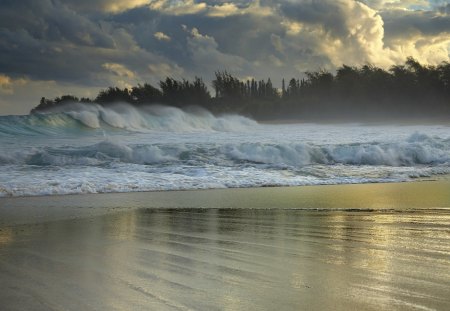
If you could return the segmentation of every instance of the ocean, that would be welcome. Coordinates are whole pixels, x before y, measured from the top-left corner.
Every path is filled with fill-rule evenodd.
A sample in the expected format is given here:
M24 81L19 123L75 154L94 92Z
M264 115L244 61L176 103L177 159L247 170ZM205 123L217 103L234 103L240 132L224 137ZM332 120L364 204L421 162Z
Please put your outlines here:
M422 125L350 124L321 124L305 123L273 124L259 123L246 117L234 115L215 116L199 108L180 109L166 106L153 106L139 109L125 104L112 105L106 108L96 105L73 104L53 113L18 116L0 116L0 197L9 197L95 193L259 187L391 182L409 181L419 178L430 178L450 172L450 127L446 125Z
M107 108L94 105L73 105L52 113L0 117L0 302L7 310L274 310L447 310L450 304L449 297L450 210L449 181L441 175L450 173L450 131L447 125L325 124L300 123L269 124L234 115L215 116L199 108L180 109L162 106L139 108L118 104Z

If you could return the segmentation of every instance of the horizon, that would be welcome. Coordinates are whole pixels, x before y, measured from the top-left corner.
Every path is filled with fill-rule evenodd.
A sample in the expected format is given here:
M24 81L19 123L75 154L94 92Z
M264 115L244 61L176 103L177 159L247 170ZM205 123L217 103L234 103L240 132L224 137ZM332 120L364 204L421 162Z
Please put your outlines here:
M70 0L18 1L6 0L0 6L0 115L26 114L39 103L40 97L53 98L67 94L92 98L101 90L111 86L123 88L148 82L153 85L166 77L192 79L196 76L202 77L209 89L215 70L226 70L240 79L272 79L275 87L280 88L282 78L303 78L305 72L323 69L332 72L344 64L351 66L370 64L386 69L393 65L401 64L409 55L424 65L435 65L450 60L450 5L445 1L382 1L378 0L302 1L197 1L137 0L133 1L115 0L76 1Z

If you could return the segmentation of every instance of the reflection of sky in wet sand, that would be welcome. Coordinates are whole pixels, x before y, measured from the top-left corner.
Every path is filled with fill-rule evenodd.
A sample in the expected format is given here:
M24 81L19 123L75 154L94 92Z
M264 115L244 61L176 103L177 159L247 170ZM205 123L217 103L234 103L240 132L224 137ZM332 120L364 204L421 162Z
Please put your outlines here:
M110 215L69 221L58 221L1 231L1 241L9 240L0 247L0 300L13 308L51 309L118 310L153 309L158 310L287 310L310 309L316 310L383 309L446 309L450 304L448 287L450 259L450 214L446 210L390 212L314 211L268 209L184 209L172 210L139 209Z
M0 247L3 247L1 246L6 245L12 242L13 236L11 228L3 228L5 229L0 229Z
M126 310L144 308L187 310L193 309L208 310L279 309L283 310L308 309L376 309L380 308L421 309L445 309L448 305L448 286L450 258L449 233L450 215L445 211L438 215L426 213L315 212L288 210L156 210L144 209L85 220L54 222L12 231L11 243L3 245L0 254L0 276L3 288L2 301L20 306L34 306L39 300L37 311L49 307L59 308L106 309ZM29 298L13 302L7 300L22 295Z

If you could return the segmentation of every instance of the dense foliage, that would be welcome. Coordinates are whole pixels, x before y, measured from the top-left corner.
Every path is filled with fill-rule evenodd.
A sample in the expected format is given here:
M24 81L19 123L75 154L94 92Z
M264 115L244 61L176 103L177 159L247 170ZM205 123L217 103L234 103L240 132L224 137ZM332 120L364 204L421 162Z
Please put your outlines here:
M100 92L94 100L67 95L51 100L42 98L40 104L31 112L41 112L66 103L79 102L106 105L117 102L125 102L138 106L158 103L182 107L193 105L202 106L216 113L230 112L243 114L259 119L293 118L300 119L353 119L402 118L450 117L450 64L446 61L437 66L423 65L409 57L404 64L392 66L388 71L371 65L356 67L344 65L336 70L335 74L322 70L315 72L307 72L302 80L293 78L286 82L283 78L281 90L272 85L271 79L242 81L225 71L215 73L215 79L211 82L216 95L212 98L207 87L201 78L196 78L192 81L167 78L159 83L159 88L146 84L127 89L112 87Z

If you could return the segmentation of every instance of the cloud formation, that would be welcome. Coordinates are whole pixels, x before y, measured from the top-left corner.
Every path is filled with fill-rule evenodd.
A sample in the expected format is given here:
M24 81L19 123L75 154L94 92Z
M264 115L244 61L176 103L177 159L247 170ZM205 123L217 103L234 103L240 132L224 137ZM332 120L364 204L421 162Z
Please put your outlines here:
M149 0L87 0L60 0L65 4L66 4L71 8L77 11L88 12L97 11L101 11L111 13L117 13L121 12L141 6L151 3Z
M162 32L156 32L154 35L155 38L161 41L169 41L171 40L170 36L167 35Z
M3 0L0 4L0 93L2 97L0 113L7 113L4 103L7 95L8 101L16 101L25 114L42 96L37 86L42 87L48 97L58 96L62 89L80 96L84 89L92 91L112 85L125 86L146 82L155 83L166 76L191 78L197 75L209 80L215 70L226 69L240 77L252 76L264 78L271 77L276 86L282 78L299 77L306 71L321 68L332 70L343 64L356 65L367 63L387 67L405 60L406 56L412 56L424 63L434 64L449 60L450 32L449 5L447 1L407 0L241 0L237 1L123 0ZM18 81L27 81L27 86L34 85L30 94L35 100L25 103L14 91Z

